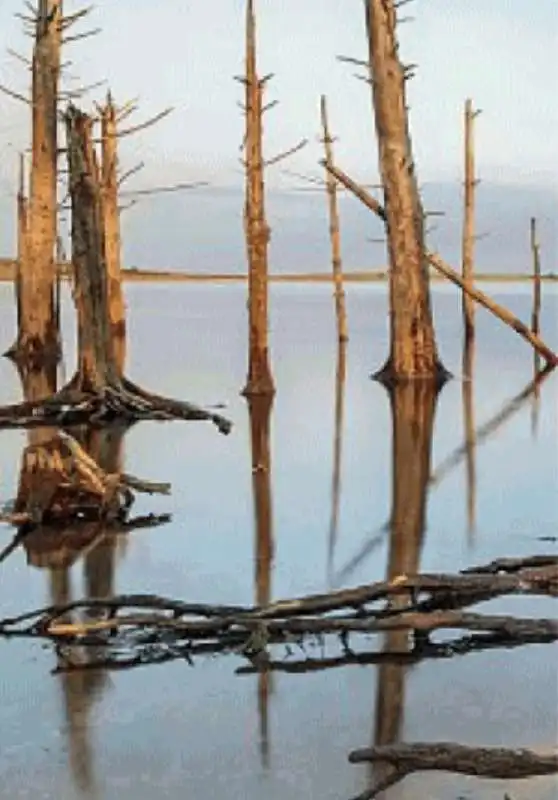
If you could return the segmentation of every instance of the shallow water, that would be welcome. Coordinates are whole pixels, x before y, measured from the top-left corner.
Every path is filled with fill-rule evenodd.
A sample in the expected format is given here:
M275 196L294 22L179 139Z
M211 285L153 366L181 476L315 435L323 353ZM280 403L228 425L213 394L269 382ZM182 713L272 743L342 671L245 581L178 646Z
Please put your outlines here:
M348 751L372 743L379 729L392 728L400 740L450 740L466 744L547 747L557 740L555 646L535 645L510 651L496 650L382 670L377 666L348 666L303 674L275 673L266 703L258 676L235 673L246 662L235 656L201 659L192 667L181 661L122 672L51 675L57 659L50 648L23 640L0 641L0 797L114 800L190 797L347 800L368 786L368 768L348 765ZM280 285L272 287L272 350L277 393L271 410L269 484L275 552L270 577L272 599L383 579L388 569L416 563L422 571L453 571L502 556L556 552L556 543L540 540L558 532L557 375L551 375L540 388L539 398L528 397L478 440L474 453L475 480L466 481L472 462L455 454L465 440L459 299L449 287L435 287L434 298L439 344L444 362L456 375L437 398L431 443L428 435L415 446L431 450L431 480L421 500L411 464L400 453L393 471L392 422L397 417L400 443L410 423L404 399L393 419L388 394L368 377L387 354L386 289L378 286L351 286L348 290L350 337L347 354L337 531L331 532L337 354L329 287ZM246 374L244 286L127 285L130 326L129 376L146 388L204 404L224 403L235 428L228 438L203 423L139 424L126 434L123 445L126 471L146 479L172 481L171 497L140 497L136 513L171 512L173 521L158 529L138 531L92 550L67 570L32 566L21 549L0 566L0 617L45 605L52 598L104 593L146 592L209 603L256 602L254 554L256 545L248 410L239 392ZM479 310L473 384L474 426L481 429L532 381L534 358L521 339ZM507 789L513 798L555 798L556 784L544 779L514 783L473 781L452 776L416 775L386 793L386 798L502 798ZM15 495L24 432L0 432L0 503ZM413 507L426 497L425 526L410 530L404 546L395 544L388 527L397 475L401 526L412 526ZM550 616L555 611L549 601L515 598L486 606L523 615ZM492 286L485 289L527 320L531 311L528 289ZM558 347L558 293L545 285L542 327L549 344ZM0 350L9 345L14 323L10 287L0 284ZM0 403L18 399L20 390L13 367L0 359ZM67 374L73 369L73 322L66 302ZM1 527L0 546L9 541L10 529Z

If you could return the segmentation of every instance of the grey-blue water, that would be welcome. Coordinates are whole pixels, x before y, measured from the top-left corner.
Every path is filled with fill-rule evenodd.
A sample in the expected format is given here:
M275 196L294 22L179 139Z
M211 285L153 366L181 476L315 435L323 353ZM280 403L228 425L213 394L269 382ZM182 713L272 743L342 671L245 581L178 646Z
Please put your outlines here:
M0 641L0 798L135 800L201 798L220 800L347 800L368 786L369 770L348 764L348 751L373 743L379 715L377 666L351 666L305 674L274 674L267 704L267 732L257 676L235 673L244 661L236 655L144 667L129 672L50 674L57 661L50 647L24 640ZM146 479L172 481L171 497L140 497L136 512L171 512L173 522L159 529L138 531L86 553L68 570L31 566L20 549L0 566L0 617L39 607L60 591L79 599L97 579L113 592L150 592L203 602L254 603L254 511L248 412L240 393L246 374L245 286L127 285L129 320L129 376L149 390L205 404L224 402L235 429L227 438L205 423L142 423L125 435L125 470ZM387 349L387 306L384 286L351 286L348 290L350 337L347 354L338 531L330 553L336 374L336 344L330 287L281 285L272 287L272 355L277 391L271 415L270 454L271 509L275 554L271 574L272 599L385 578L391 538L383 529L390 516L392 499L392 414L387 393L368 377L382 363ZM424 532L415 551L421 571L453 571L502 556L554 552L558 525L557 376L551 375L540 388L538 400L531 395L475 446L475 479L467 485L467 458L450 459L465 439L461 373L461 325L459 296L447 286L433 289L441 358L457 378L445 386L437 401ZM383 709L391 707L400 740L449 740L469 744L547 748L556 742L558 686L554 645L534 645L510 651L496 650L395 668L400 697L390 697L389 683L379 684ZM533 353L518 336L479 309L473 391L475 427L481 428L533 379ZM388 800L479 798L555 798L556 784L547 779L507 783L427 774L411 777L385 794ZM0 432L0 503L15 496L24 432ZM529 288L494 286L482 287L525 319L530 319ZM542 329L550 345L558 347L558 293L545 285ZM486 606L525 615L554 615L551 601L515 598ZM9 346L15 325L11 288L0 284L0 351ZM15 370L4 358L0 362L0 403L14 401L21 395ZM64 317L68 375L73 369L73 322L67 298ZM352 569L347 567L372 538L376 544ZM0 547L10 541L10 529L0 526Z

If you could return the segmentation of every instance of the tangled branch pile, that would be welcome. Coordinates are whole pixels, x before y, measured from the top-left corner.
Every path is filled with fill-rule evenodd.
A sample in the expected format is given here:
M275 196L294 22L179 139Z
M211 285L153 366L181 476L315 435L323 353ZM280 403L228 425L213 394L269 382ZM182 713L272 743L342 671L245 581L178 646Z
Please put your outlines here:
M63 646L71 670L71 645L101 647L102 656L90 665L119 668L180 658L190 659L200 653L237 652L247 657L259 668L268 669L268 646L275 644L302 644L309 638L337 634L346 653L350 655L349 636L362 637L387 631L406 630L413 639L412 646L405 655L417 658L433 656L430 648L442 648L447 655L463 651L463 640L444 639L443 646L431 643L428 635L437 630L467 631L471 648L482 646L506 646L558 640L558 623L552 619L530 619L477 613L466 609L480 602L510 594L558 596L558 556L534 556L522 559L505 559L455 575L421 574L330 593L278 601L263 607L224 606L189 603L151 595L124 595L106 599L87 599L64 606L51 606L0 622L0 636L43 637ZM396 596L409 596L409 603L401 609L391 602Z

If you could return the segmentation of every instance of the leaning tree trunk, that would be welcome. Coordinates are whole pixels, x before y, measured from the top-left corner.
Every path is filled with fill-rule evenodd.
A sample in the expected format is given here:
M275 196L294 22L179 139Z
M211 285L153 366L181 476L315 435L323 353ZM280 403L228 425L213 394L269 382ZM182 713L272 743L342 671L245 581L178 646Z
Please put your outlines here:
M384 188L390 269L390 294L391 348L388 360L377 376L387 381L395 381L413 378L439 378L442 370L438 357L430 303L428 267L424 252L423 214L414 167L407 112L405 86L406 72L399 59L396 32L396 13L394 0L365 0L366 18L369 46L369 57L381 175Z
M56 239L57 195L57 116L60 61L62 0L40 0L37 15L35 44L32 63L32 157L28 221L28 232L26 252L19 269L20 315L17 343L12 352L15 358L33 370L50 361L57 361L59 357L59 337L55 304L56 266L54 256Z

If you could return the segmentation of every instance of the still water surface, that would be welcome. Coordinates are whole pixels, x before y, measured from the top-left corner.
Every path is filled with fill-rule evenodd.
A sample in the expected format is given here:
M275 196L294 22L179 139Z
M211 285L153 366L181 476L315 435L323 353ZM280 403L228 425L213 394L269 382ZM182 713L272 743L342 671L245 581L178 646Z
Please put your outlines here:
M129 285L129 376L149 390L205 404L224 403L235 428L228 438L204 423L140 424L127 433L122 444L126 471L146 479L172 482L171 497L139 497L136 513L172 513L172 522L158 529L138 531L79 555L68 569L20 549L0 567L0 616L6 617L58 599L140 591L211 603L250 603L383 579L389 570L453 571L499 557L556 552L556 543L540 540L558 534L557 375L549 376L538 397L507 406L533 379L533 357L523 341L480 310L470 420L478 430L509 408L467 454L458 451L465 439L459 298L449 287L436 287L433 294L442 360L457 377L442 390L412 450L393 447L393 424L398 419L400 445L411 429L407 402L393 408L385 391L368 378L387 352L387 313L384 287L352 286L347 290L350 333L342 395L330 289L324 286L272 287L272 350L277 392L269 418L269 479L259 486L259 536L274 538L274 559L255 564L258 523L254 517L250 420L246 402L239 394L246 372L245 288L241 286ZM51 675L57 656L38 642L0 641L0 797L63 800L134 800L204 798L219 800L347 800L370 785L368 768L348 765L347 752L383 737L408 741L449 740L466 744L547 747L556 742L558 693L555 646L535 645L507 652L499 650L383 670L376 666L349 666L301 674L274 673L270 681L235 672L244 662L236 655L129 670ZM479 798L555 798L557 784L545 779L507 784L439 775L416 775L386 793L387 800ZM24 432L0 432L0 503L15 496ZM488 604L485 610L549 617L555 608L546 600L512 598ZM486 290L527 320L531 309L528 289L492 286ZM558 293L545 286L542 327L549 344L558 347ZM14 327L11 288L0 284L0 351L8 347ZM16 400L21 394L12 366L0 360L0 403ZM421 490L413 463L421 452L431 450L430 483ZM404 545L388 533L392 511L411 529ZM67 372L73 368L73 320L66 300ZM339 466L336 511L334 484L335 452ZM0 527L0 547L9 541L10 529ZM424 519L410 520L424 501Z

